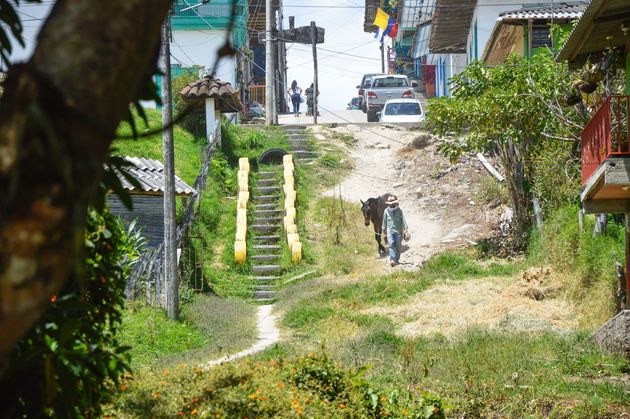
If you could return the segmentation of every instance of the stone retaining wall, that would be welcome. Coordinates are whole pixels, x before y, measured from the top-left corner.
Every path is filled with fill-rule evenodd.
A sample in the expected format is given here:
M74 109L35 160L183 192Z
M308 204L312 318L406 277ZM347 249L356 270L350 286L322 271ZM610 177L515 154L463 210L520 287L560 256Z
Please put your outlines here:
M603 325L598 331L594 333L593 338L598 345L605 351L619 354L630 360L630 310L623 310L610 320Z

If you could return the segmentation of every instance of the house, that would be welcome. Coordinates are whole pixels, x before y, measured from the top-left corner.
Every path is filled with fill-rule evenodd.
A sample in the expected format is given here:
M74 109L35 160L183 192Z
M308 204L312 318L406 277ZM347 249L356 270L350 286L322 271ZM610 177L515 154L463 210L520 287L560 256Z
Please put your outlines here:
M552 23L559 26L561 32L569 32L572 28L571 23L581 17L582 13L586 7L586 3L580 2L576 3L557 3L552 6L548 6L518 9L500 13L495 25L485 46L481 61L488 65L494 65L503 63L509 54L514 54L522 57L529 58L544 48L558 47L557 35L553 41L550 37L550 27Z
M440 0L425 0L420 11L420 19L417 29L412 54L414 61L416 73L426 97L430 98L435 97L447 96L451 93L447 82L453 75L462 70L465 64L463 40L458 47L456 37L450 37L457 34L447 33L448 21L451 15L446 13L448 7L454 7L450 3L440 2L440 9L435 9ZM462 15L459 16L465 24L466 20L464 15L472 13L472 5L461 4Z
M164 167L161 161L128 156L124 158L131 165L122 169L139 181L140 187L136 187L127 181L121 174L117 173L124 187L130 194L133 206L132 210L127 209L118 196L109 193L107 199L107 204L112 214L117 215L128 225L135 219L137 228L141 229L150 249L157 249L164 240ZM176 176L175 181L176 197L192 198L196 193L194 189Z
M584 210L589 213L630 213L630 148L629 144L630 134L627 123L629 114L630 96L630 7L625 0L592 0L557 56L557 60L568 61L570 68L578 68L588 60L598 66L606 65L611 66L610 57L617 61L617 65L626 69L625 95L607 97L584 129L581 136L582 166L582 181L583 189L581 197Z
M228 56L222 57L217 64L218 52L225 44L232 11L236 12L233 27L228 41L237 50L246 44L247 40L248 5L246 0L214 0L196 7L190 8L199 4L199 0L176 0L173 5L173 10L171 19L172 33L171 53L175 62L179 62L182 67L201 66L208 72L216 66L216 77L235 85L237 81L237 56Z
M424 17L422 12L425 7L424 4L425 0L407 0L400 3L396 20L399 24L396 37L392 41L392 48L391 50L392 56L390 68L394 74L404 74L411 78L418 78L414 66L413 51L414 41L418 25Z
M582 183L581 199L583 210L587 213L625 213L625 278L619 277L618 296L622 310L598 330L593 336L595 341L606 350L619 353L630 359L630 313L628 309L630 300L630 127L628 123L630 115L630 4L625 0L591 0L556 58L560 61L568 61L570 68L577 69L587 62L593 63L581 75L585 83L578 88L590 90L589 82L596 83L603 78L606 72L617 66L625 69L625 94L606 97L581 133Z
M487 44L490 40L496 23L501 14L518 8L529 9L547 7L555 9L556 5L549 2L534 2L528 3L521 0L433 0L434 4L428 39L428 52L426 47L427 29L417 36L414 58L424 60L434 66L436 96L450 95L448 80L454 75L462 71L465 65L481 59ZM582 3L578 1L566 1L561 4L565 7L569 4Z

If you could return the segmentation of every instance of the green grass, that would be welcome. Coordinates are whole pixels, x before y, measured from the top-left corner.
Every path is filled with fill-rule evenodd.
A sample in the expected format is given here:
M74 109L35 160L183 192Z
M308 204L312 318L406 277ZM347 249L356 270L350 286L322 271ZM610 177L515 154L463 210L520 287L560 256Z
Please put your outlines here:
M199 362L240 350L255 342L257 335L255 320L255 306L238 300L224 299L202 295L195 295L190 303L181 306L181 320L177 322L168 320L163 309L146 307L139 303L132 303L125 311L120 334L121 342L131 347L130 354L134 371L157 365L163 366L183 362Z
M580 317L580 323L583 328L592 330L615 315L615 301L616 279L615 262L624 263L624 223L616 223L611 216L606 233L593 238L594 216L586 215L584 232L579 232L577 207L566 207L555 211L544 221L542 235L535 234L530 245L528 263L537 266L549 266L565 277L565 287L569 296L577 306Z

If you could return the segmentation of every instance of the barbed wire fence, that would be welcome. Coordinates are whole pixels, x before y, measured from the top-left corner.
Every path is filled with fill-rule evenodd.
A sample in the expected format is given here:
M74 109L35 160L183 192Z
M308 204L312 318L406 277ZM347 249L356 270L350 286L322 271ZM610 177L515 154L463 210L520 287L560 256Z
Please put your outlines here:
M141 257L136 260L128 278L125 293L127 299L139 299L143 294L148 306L156 305L161 307L165 307L164 260L164 241L155 249L147 250ZM203 192L206 187L208 174L213 155L217 147L221 145L221 125L219 121L213 135L209 136L207 145L204 151L204 161L200 171L193 185L196 192L187 204L182 221L177 227L176 234L178 253L191 225L201 208Z

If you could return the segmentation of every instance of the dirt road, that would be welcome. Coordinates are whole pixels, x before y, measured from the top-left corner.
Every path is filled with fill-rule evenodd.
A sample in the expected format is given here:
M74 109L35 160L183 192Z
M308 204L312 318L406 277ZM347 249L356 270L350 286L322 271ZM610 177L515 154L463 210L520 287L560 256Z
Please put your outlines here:
M411 239L403 244L399 268L411 270L417 269L430 254L432 247L441 241L444 235L443 225L418 205L417 192L413 185L404 181L405 171L397 152L418 133L377 126L368 129L350 126L334 128L338 132L345 132L354 136L357 141L351 152L350 156L355 166L352 174L333 190L326 192L329 196L341 194L343 199L356 202L381 195L388 192L397 195L409 226ZM315 136L326 135L325 129L314 127ZM383 258L383 265L385 269L387 258Z

